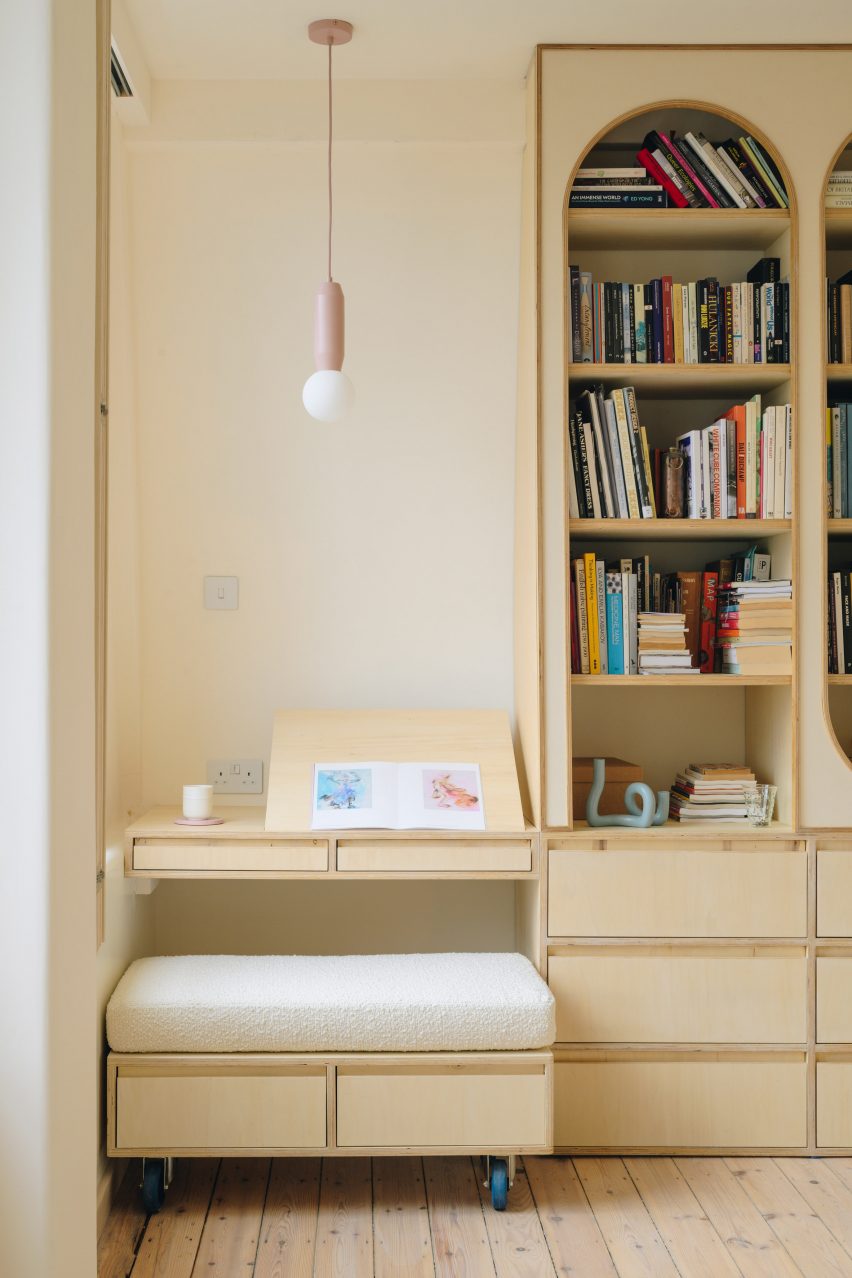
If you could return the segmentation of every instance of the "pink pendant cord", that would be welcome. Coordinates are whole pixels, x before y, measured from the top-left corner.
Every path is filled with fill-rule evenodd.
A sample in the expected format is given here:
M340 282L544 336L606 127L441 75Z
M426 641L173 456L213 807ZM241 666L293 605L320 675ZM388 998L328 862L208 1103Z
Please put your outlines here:
M333 211L332 173L332 142L333 120L332 83L332 56L333 42L329 38L328 51L328 281L332 282L332 233Z

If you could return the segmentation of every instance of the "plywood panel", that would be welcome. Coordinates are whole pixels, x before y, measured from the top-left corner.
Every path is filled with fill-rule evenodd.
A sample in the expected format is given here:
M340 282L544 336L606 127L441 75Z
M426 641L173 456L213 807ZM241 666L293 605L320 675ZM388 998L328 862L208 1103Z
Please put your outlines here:
M351 1148L396 1147L473 1147L484 1151L547 1145L548 1081L543 1069L521 1073L419 1073L407 1070L391 1074L350 1071L345 1068L338 1069L337 1092L337 1129L339 1146Z
M357 761L418 762L467 762L480 764L487 829L497 832L523 832L524 824L508 716L503 710L382 710L356 711L334 710L301 711L279 710L275 716L269 775L266 829L278 832L303 831L311 827L313 774L315 763Z
M847 957L818 957L816 961L817 975L817 1041L821 1043L852 1043L852 950Z
M681 849L627 848L551 850L549 854L549 932L550 936L723 937L797 937L807 933L807 858L803 851L741 851L685 847Z
M376 843L342 840L338 843L337 864L338 871L415 872L513 871L528 872L532 867L531 844L527 841L478 842L473 840L456 842L447 840L433 841L412 838L407 840L385 840Z
M122 1149L193 1149L322 1148L326 1141L326 1071L319 1068L290 1075L218 1075L214 1072L185 1076L119 1076L117 1084L117 1148Z
M852 1058L828 1059L816 1062L816 1091L817 1145L824 1148L852 1148Z
M656 1060L625 1057L605 1060L558 1060L555 1069L555 1147L625 1148L799 1147L806 1143L806 1070L804 1057L772 1059L763 1054L751 1059L736 1058L672 1057Z
M563 1042L592 1042L803 1043L806 1036L806 961L804 948L770 948L742 947L613 947L578 949L548 959L548 979L557 1001L557 1040Z
M135 840L133 851L133 870L155 873L159 871L203 873L232 872L321 872L328 869L328 844L323 841L285 844L267 843L256 840L227 842L183 839L178 841L152 840Z
M823 848L817 850L817 931L819 936L832 937L852 936L852 849Z

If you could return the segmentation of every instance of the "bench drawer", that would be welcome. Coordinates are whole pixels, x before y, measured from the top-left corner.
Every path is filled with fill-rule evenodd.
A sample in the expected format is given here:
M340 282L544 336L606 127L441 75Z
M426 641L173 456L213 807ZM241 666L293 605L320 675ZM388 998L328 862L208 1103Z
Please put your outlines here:
M817 854L817 934L824 937L852 937L852 849L818 849Z
M328 868L328 844L326 840L280 841L244 840L203 840L186 838L170 840L160 839L135 839L133 846L133 871L156 873L265 874L301 872L325 872Z
M525 1066L490 1067L476 1064L466 1068L402 1066L378 1070L369 1067L341 1066L337 1072L337 1143L340 1148L438 1148L469 1147L484 1151L515 1151L550 1147L549 1130L551 1071L544 1063Z
M817 1146L824 1148L852 1148L852 1055L818 1061L816 1067L816 1118Z
M804 947L600 946L571 949L548 959L548 980L557 1004L557 1039L562 1042L616 1043L803 1043L806 1037L807 968Z
M780 849L758 845L755 849L684 847L641 848L613 845L600 849L551 849L549 859L548 933L555 937L799 937L807 934L807 857L803 847Z
M148 1150L181 1151L320 1149L326 1145L327 1071L321 1066L294 1067L284 1073L243 1067L162 1070L150 1067L120 1066L116 1082L115 1146L117 1153Z
M342 840L338 841L337 866L339 871L353 872L444 873L483 872L530 872L532 868L532 848L529 840L481 841L425 840Z
M557 1148L691 1148L796 1148L806 1145L806 1069L804 1053L716 1055L710 1056L640 1053L618 1057L557 1060L555 1067L555 1144Z
M852 952L846 957L818 957L816 964L817 1041L821 1043L852 1043Z

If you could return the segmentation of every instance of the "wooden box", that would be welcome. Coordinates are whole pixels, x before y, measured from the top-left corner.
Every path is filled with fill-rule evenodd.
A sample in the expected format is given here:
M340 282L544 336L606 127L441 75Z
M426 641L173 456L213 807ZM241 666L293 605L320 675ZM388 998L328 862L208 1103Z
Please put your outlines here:
M619 758L606 757L606 779L603 793L599 803L599 814L610 815L625 812L624 793L628 783L644 780L642 766ZM574 757L572 761L572 787L574 820L586 820L586 802L592 785L593 761L592 757Z

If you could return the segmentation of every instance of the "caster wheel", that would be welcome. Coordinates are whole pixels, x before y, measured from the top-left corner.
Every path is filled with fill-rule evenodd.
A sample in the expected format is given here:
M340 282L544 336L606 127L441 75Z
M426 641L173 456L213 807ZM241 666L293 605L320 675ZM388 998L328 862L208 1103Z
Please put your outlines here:
M147 1214L155 1214L159 1212L164 1204L165 1194L165 1160L161 1158L153 1158L144 1160L142 1190L142 1196L143 1206Z
M506 1160L502 1158L492 1158L491 1163L491 1170L490 1183L493 1208L498 1211L506 1210L508 1194L508 1169Z

